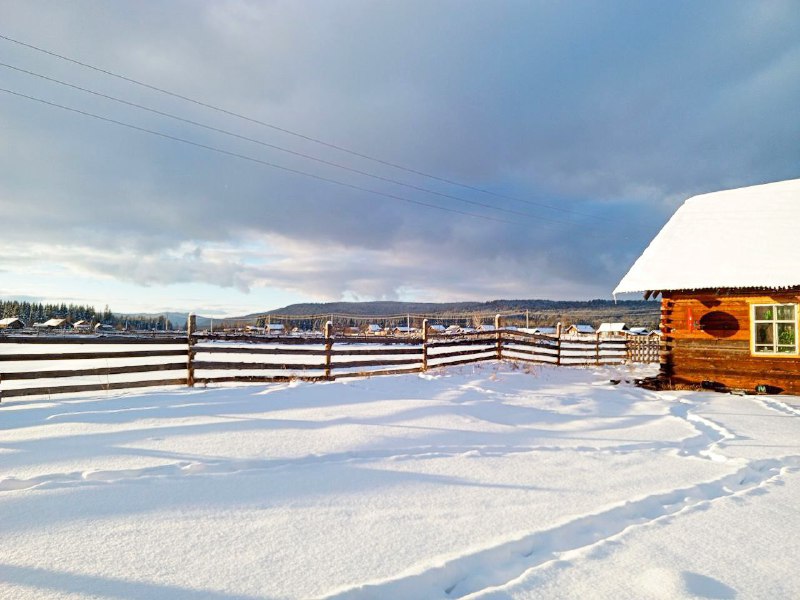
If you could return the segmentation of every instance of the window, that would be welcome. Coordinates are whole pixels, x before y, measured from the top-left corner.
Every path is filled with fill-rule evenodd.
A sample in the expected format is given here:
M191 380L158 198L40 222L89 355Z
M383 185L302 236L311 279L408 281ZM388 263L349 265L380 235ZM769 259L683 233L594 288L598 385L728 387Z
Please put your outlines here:
M779 354L798 354L798 345L797 304L769 304L767 305L752 305L751 313L753 348L754 353Z

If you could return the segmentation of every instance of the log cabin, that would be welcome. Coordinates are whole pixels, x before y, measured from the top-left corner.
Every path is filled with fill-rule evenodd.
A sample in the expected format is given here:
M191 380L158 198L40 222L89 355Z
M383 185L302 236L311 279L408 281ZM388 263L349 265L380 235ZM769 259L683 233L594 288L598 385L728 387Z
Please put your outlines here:
M645 299L661 295L661 324L660 381L672 386L743 390L755 392L800 394L800 349L798 342L800 323L800 179L791 180L705 194L691 197L679 208L637 260L614 291L614 295L630 292L643 292Z

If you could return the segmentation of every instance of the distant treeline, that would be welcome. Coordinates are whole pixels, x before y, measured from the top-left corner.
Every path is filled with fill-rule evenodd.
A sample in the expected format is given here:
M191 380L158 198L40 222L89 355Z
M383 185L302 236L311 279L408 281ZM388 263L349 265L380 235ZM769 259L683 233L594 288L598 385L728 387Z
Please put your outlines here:
M152 330L161 330L173 328L171 322L163 315L150 317L122 315L117 316L106 306L102 311L98 311L92 306L61 303L59 304L21 302L14 300L6 301L0 300L0 318L6 318L15 317L19 318L29 327L35 323L47 321L52 318L65 318L70 324L82 320L87 321L94 325L99 323L121 329Z

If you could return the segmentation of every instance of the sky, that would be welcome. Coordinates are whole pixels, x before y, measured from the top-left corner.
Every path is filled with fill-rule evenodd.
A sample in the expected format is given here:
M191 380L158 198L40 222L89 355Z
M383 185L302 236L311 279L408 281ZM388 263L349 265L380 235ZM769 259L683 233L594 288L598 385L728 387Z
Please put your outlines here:
M120 312L190 310L213 316L265 311L294 302L352 300L458 301L521 298L578 299L605 298L678 206L694 194L800 177L800 13L797 2L449 1L280 1L58 2L0 1L0 297L86 303Z

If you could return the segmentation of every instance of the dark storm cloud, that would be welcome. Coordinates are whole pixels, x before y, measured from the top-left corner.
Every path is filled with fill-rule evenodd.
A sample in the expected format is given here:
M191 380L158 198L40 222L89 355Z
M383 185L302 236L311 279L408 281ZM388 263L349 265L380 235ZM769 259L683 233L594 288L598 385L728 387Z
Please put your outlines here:
M282 287L310 295L388 298L411 292L425 299L510 296L604 297L682 198L694 193L799 176L800 23L794 3L488 2L330 2L0 3L0 32L216 105L419 170L578 213L561 212L417 177L103 76L0 40L2 61L361 170L511 211L495 211L346 172L108 102L0 68L1 86L130 123L384 193L509 221L483 221L318 181L0 94L0 208L7 217L0 254L34 243L77 248L60 259L76 268L145 284L194 280L245 289L256 284ZM276 255L251 254L242 244L263 235Z

